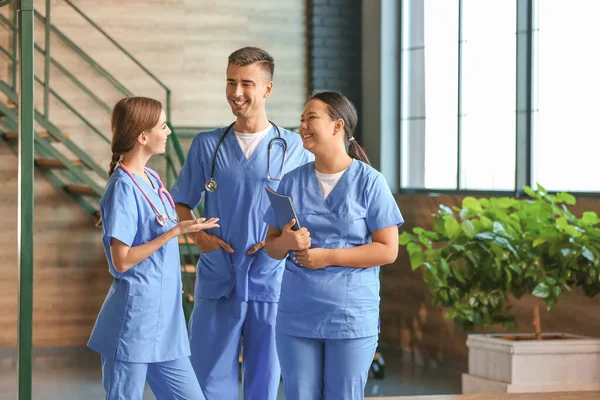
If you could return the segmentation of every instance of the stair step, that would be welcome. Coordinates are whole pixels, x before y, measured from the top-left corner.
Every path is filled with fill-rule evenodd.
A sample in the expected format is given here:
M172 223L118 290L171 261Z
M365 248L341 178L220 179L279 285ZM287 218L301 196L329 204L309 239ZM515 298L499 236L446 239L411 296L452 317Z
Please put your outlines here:
M18 108L18 104L13 102L9 100L9 101L4 104L6 104L8 108L12 109L16 109ZM34 103L34 109L37 110L38 108L37 104Z
M184 273L191 274L195 274L196 272L196 265L189 264L181 267L181 272Z
M18 139L19 135L18 132L10 131L12 132L8 132L4 133L4 137L7 139L11 140ZM52 137L49 132L45 131L41 131L37 133L42 137L46 137L45 138L49 137L52 138ZM70 134L68 133L63 133L63 134L66 138L70 138Z
M185 244L195 245L192 239L188 236L179 236L178 238L178 242L180 245Z
M72 193L76 194L85 195L96 195L96 193L92 188L92 187L85 185L70 184L65 186L65 190Z
M56 169L63 169L67 167L60 160L56 159L49 159L39 158L35 160L35 165L41 168ZM76 159L71 161L74 166L84 166L83 161Z

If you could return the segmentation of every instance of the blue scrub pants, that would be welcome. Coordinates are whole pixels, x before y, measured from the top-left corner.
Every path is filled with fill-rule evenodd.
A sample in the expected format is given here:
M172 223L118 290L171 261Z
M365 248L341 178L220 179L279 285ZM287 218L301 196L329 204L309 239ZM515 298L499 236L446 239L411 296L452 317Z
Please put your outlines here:
M280 377L280 368L276 350L275 337L275 325L278 303L253 301L243 302L226 298L216 299L196 298L189 326L191 353L191 362L207 400L238 400L238 360L240 344L240 338L243 338L242 348L243 362L243 395L245 400L276 400Z
M155 396L159 400L205 400L188 358L186 357L171 361L155 363L135 363L125 362L102 356L103 385L107 400L142 400L146 379Z
M317 339L277 334L277 347L282 371L285 400L335 400L364 400L364 390L368 376L368 372L376 350L378 339L378 335L363 338L349 339Z

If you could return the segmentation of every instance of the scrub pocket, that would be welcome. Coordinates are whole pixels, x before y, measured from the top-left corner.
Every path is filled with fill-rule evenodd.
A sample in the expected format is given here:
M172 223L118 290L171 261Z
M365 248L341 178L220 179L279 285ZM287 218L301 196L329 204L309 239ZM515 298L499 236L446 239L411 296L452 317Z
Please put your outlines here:
M234 277L233 266L230 254L221 248L219 248L213 251L201 254L201 260L197 274L197 278L202 282L210 282L216 285L228 284L234 281Z
M149 296L129 295L122 332L122 337L146 340L150 340L155 339L157 332L157 328L159 316L159 312L160 296Z

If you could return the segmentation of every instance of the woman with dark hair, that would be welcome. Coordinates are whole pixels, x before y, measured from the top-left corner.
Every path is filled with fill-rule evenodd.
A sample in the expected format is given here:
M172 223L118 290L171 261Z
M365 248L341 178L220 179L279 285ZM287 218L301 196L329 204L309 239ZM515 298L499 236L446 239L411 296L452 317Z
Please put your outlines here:
M173 201L156 172L146 167L151 155L165 153L167 139L170 133L161 103L153 99L142 97L129 97L119 101L113 109L111 120L112 136L111 149L113 154L106 189L100 203L101 213L102 241L113 281L100 312L88 343L89 347L101 354L104 389L108 400L118 399L141 400L146 380L158 399L205 399L189 360L190 350L182 307L182 292L180 260L177 236L219 226L215 218L209 220L197 219L179 222Z
M334 92L320 92L310 98L303 112L299 131L305 148L315 155L315 160L286 174L279 185L278 192L292 197L301 229L292 231L295 221L280 221L270 207L264 219L269 226L265 248L270 256L277 259L287 258L283 278L276 327L276 338L286 399L342 399L346 400L363 399L368 372L377 346L379 329L379 265L392 263L396 259L398 250L398 227L403 223L403 219L384 177L369 165L366 155L353 136L358 114L351 102L342 94Z

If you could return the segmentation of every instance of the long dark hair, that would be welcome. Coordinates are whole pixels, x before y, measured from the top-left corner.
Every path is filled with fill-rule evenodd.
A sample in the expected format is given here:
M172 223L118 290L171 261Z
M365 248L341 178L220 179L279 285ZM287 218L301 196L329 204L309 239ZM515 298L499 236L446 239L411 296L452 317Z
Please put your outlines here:
M324 91L313 94L308 101L315 99L319 100L327 105L327 113L334 121L340 119L344 121L344 135L345 141L348 147L348 154L353 158L357 159L370 165L369 160L365 152L354 137L354 132L358 122L358 116L356 108L350 100L342 94L338 92L328 91Z

